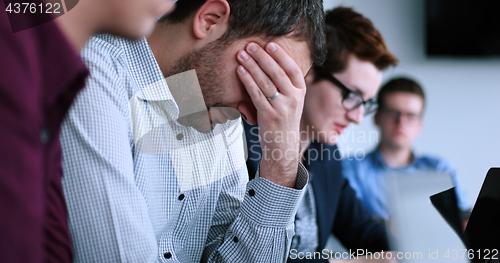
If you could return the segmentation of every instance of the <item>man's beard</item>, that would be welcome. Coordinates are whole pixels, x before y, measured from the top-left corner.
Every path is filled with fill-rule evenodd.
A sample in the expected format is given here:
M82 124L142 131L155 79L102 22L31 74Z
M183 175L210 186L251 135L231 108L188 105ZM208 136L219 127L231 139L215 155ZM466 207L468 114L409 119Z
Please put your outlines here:
M196 74L204 101L204 105L203 110L188 114L183 114L183 112L192 112L193 107L193 103L200 103L200 98L199 89L195 83L189 87L181 85L172 85L168 83L171 92L180 110L178 122L183 125L190 126L201 132L208 132L213 129L214 124L211 120L209 107L227 107L220 101L224 94L224 85L227 81L228 77L224 72L222 61L223 56L229 44L221 40L217 40L210 43L206 46L198 50L190 52L179 59L168 73L167 76L172 76L194 69L196 70ZM199 109L201 105L196 105L196 109ZM231 118L235 115L232 111Z

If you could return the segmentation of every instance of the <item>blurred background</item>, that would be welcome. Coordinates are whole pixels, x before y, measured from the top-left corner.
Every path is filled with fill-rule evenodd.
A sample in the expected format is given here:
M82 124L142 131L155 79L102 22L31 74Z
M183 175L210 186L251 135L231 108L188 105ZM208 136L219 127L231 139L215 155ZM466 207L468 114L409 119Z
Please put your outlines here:
M426 93L427 104L424 116L424 127L423 134L416 142L414 150L417 154L424 154L444 158L455 168L468 194L469 201L475 202L488 169L495 166L500 168L500 49L476 50L473 43L478 43L485 27L472 23L477 20L472 14L474 10L476 15L482 13L481 9L475 9L479 2L467 1L471 11L465 13L449 12L449 6L438 6L428 9L427 3L442 0L324 0L325 10L341 5L349 7L369 18L383 36L390 51L400 59L400 65L384 73L384 82L390 78L402 75L412 77L422 85ZM373 136L377 129L373 122L373 116L368 116L361 125L352 125L339 137L338 144L340 149L357 149L359 154L363 151L370 152L377 144L377 136ZM455 30L439 28L439 19L436 23L436 14L455 14L457 20L453 23ZM435 44L444 40L436 39L440 32L456 39L440 47ZM499 18L495 21L486 23L497 35L498 42L500 34ZM438 31L431 40L434 46L428 51L427 32ZM427 30L427 19L431 9L434 14L433 24ZM446 2L461 2L447 0Z

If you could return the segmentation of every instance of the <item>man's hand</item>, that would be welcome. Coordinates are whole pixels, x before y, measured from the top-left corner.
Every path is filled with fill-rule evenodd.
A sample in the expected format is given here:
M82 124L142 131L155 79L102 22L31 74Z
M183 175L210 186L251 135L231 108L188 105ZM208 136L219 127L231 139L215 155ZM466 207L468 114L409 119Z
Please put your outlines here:
M280 185L294 188L299 160L299 151L300 143L299 134L300 120L303 108L306 87L304 79L304 74L295 61L277 44L271 42L266 45L265 49L254 43L249 43L244 51L238 52L238 60L241 64L237 69L238 74L252 100L257 112L257 121L259 125L259 135L263 154L260 164L259 172L260 176ZM276 91L279 93L276 98Z
M380 252L380 255L381 254L379 259L367 259L367 257L366 256L362 256L355 259L350 259L346 260L340 259L329 259L329 263L397 263L399 262L395 259L396 255L396 252ZM392 259L387 259L387 258L391 258Z

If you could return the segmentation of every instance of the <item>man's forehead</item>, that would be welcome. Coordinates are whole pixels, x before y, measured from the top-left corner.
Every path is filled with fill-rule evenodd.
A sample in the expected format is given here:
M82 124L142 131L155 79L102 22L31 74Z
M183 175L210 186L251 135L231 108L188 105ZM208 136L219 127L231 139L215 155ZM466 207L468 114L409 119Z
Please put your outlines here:
M297 64L303 72L304 77L312 66L311 54L308 43L304 41L299 40L290 36L283 36L270 40L266 40L259 37L256 42L260 44L263 48L268 42L274 42L284 49L287 53Z
M407 103L408 101L417 102L421 102L423 101L422 97L416 94L408 92L402 91L397 91L393 92L386 94L386 97L390 97L390 101L400 102Z
M304 41L302 41L289 37L281 37L274 40L277 44L281 46L292 58L299 66L302 70L304 75L308 72L312 65L311 54L308 43Z
M423 99L419 96L415 94L404 92L396 92L387 94L385 98L384 103L387 107L390 107L395 110L414 111L421 111L423 108Z

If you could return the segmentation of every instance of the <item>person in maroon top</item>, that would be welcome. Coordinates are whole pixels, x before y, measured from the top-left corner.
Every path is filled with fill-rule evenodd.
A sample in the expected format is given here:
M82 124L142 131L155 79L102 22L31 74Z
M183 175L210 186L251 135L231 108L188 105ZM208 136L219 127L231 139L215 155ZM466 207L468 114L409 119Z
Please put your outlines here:
M88 72L78 53L92 35L99 32L108 32L130 38L139 38L151 32L158 17L168 11L173 5L173 0L135 0L131 1L115 0L102 1L98 0L72 1L71 11L54 19L37 8L34 13L23 11L24 7L17 12L15 5L18 1L4 0L5 7L0 4L0 262L72 262L72 250L67 221L67 212L61 186L61 150L59 140L60 125L76 94L84 85ZM38 8L46 4L38 0L29 0ZM66 6L71 0L66 0Z

